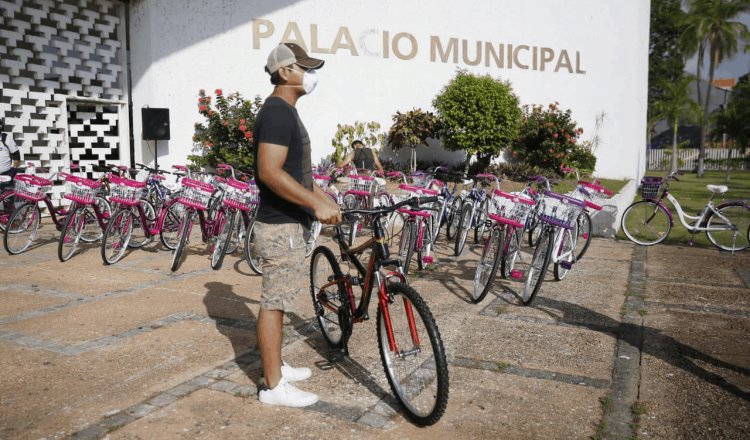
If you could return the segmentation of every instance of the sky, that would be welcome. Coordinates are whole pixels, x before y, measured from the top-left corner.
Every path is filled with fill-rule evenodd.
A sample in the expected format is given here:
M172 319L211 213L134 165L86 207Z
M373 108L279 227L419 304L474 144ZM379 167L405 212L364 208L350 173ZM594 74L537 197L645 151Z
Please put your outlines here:
M736 78L750 72L750 51L744 53L744 44L740 44L738 53L730 59L726 59L720 64L715 74L715 78ZM685 70L690 73L695 74L697 62L697 57L693 57L686 62ZM750 13L740 15L740 19L750 30ZM707 80L709 63L705 59L704 68L702 74ZM745 43L750 44L750 40Z

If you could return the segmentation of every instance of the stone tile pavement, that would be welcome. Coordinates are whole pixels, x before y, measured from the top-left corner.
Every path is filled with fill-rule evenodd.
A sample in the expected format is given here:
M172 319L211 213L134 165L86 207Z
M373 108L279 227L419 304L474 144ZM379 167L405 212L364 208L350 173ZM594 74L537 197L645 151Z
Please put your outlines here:
M314 376L300 386L321 396L320 403L303 410L264 406L255 400L260 363L255 344L255 323L260 295L260 280L238 256L228 256L222 271L211 271L205 245L194 235L185 264L175 274L169 271L170 255L157 243L132 252L115 266L103 266L98 247L89 246L65 264L57 261L55 230L46 222L34 247L18 257L0 254L0 439L76 438L147 439L186 438L474 438L605 439L746 438L750 423L750 253L722 254L716 250L671 246L644 248L619 241L595 239L586 257L559 283L550 274L531 307L521 307L516 295L519 286L500 279L483 303L474 306L468 298L479 247L471 247L459 258L452 257L447 246L437 246L435 266L411 276L410 282L424 296L436 318L449 359L450 395L447 412L439 423L429 428L414 427L401 415L384 376L375 338L374 319L354 327L349 358L328 349L314 323L309 296L303 295L285 325L284 356L290 364L311 366Z

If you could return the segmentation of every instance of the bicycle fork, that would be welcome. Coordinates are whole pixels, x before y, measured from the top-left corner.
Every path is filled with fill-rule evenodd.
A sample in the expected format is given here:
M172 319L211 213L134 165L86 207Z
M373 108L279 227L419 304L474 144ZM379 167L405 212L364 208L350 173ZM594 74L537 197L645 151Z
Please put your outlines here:
M393 297L387 293L386 285L382 283L378 275L379 293L379 306L382 313L390 351L400 358L417 355L421 352L421 346L414 316L414 312L412 307L408 300L404 298L404 307L410 332L413 348L409 350L403 350L399 348L394 336L392 320L390 314L390 310L388 306L395 301Z

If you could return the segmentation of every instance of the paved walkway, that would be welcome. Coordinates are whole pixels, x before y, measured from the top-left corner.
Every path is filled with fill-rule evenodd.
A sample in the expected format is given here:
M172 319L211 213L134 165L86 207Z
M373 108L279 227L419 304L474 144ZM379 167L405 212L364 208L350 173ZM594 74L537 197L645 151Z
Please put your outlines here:
M587 255L562 282L553 282L551 274L531 308L519 306L513 282L497 281L495 290L478 306L468 300L478 248L468 249L460 260L450 256L447 247L436 248L436 265L412 278L411 283L426 298L439 325L450 362L450 397L447 412L436 426L417 429L400 415L383 374L375 338L374 319L354 327L349 359L329 350L313 323L309 297L299 297L298 310L285 325L284 357L290 364L311 366L314 376L301 386L322 396L320 403L303 410L264 406L255 399L260 364L255 346L255 325L261 281L244 262L229 256L222 271L211 271L205 249L196 236L187 259L177 274L169 272L170 256L157 243L131 253L115 266L102 266L98 248L91 246L65 264L56 259L56 232L46 223L35 248L19 256L0 255L0 434L1 439L77 438L146 439L187 438L475 438L604 439L747 438L750 420L750 252L730 256L711 249L665 246L642 248L623 242L595 239Z

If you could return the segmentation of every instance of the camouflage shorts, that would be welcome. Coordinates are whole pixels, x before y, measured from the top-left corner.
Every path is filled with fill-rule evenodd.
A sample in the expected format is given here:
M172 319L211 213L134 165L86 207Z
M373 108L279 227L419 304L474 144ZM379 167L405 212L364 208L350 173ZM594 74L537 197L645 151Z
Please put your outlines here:
M298 223L272 224L255 222L255 245L259 250L259 254L263 259L262 293L260 307L269 310L275 310L288 311L292 310L297 296L300 292L309 289L309 282L308 271L305 265L305 255L306 243L310 233L308 229Z

